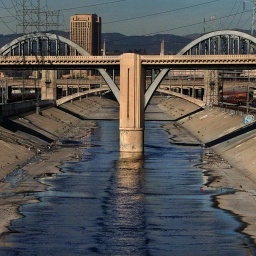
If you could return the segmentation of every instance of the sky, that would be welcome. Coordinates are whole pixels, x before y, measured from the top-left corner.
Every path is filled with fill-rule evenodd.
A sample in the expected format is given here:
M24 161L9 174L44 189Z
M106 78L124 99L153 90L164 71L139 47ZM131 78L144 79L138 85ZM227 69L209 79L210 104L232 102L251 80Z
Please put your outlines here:
M208 32L215 30L232 29L244 29L251 30L253 2L253 0L39 0L0 0L0 34L22 33L23 11L22 3L25 2L25 9L27 25L36 24L37 18L35 10L32 15L30 10L36 8L40 2L41 16L41 22L46 19L44 11L49 10L51 14L59 12L59 18L60 28L69 32L69 19L71 15L84 13L89 14L94 13L102 18L102 33L120 33L126 35L143 35L166 34L183 35ZM57 17L49 15L48 21L51 23L57 23ZM30 28L36 31L36 28Z

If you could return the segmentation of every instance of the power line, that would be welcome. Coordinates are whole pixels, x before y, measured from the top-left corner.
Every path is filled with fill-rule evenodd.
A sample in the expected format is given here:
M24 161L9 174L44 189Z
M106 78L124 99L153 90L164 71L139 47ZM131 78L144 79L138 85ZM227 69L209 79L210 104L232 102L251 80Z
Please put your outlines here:
M240 16L240 17L237 23L236 27L239 27L239 22L240 24L243 14L242 12ZM246 21L246 23L247 23L247 22Z
M256 5L255 0L252 0L252 6L253 4L252 9L252 16L251 31L251 35L255 34L254 33L255 21L255 3Z
M251 17L248 17L248 18L243 24L241 27L243 27L250 21Z
M3 23L9 30L15 34L16 32L12 29L10 27L7 23L7 22L4 21L4 18L3 20L0 16L0 18Z
M242 3L241 1L237 9L237 11L233 17L233 18L230 23L228 27L232 27L231 26L234 20L236 15L237 15Z
M36 30L37 31L48 31L48 28L54 28L59 29L59 11L49 11L48 6L47 0L44 1L40 0L34 1L36 0L19 0L20 3L20 8L15 8L15 5L13 1L12 2L14 7L16 11L16 16L19 17L18 20L18 26L22 28L23 34ZM18 1L18 0L16 0L16 4L17 6Z
M9 16L13 18L14 17L16 21L16 16L11 13L10 10L11 9L13 8L7 8L5 4L4 4L2 0L0 0L0 1L4 7L4 9L12 16ZM10 27L5 20L6 19L4 19L0 17L0 18L4 24L8 29L14 33L17 33L12 29Z
M13 9L13 7L6 7L6 6L1 0L1 2L3 6L0 6L2 8L8 11L9 10Z
M219 0L211 0L213 1L204 2L206 3L197 4L189 6L179 8L165 11L161 12L158 12L146 15L139 16L131 18L129 18L118 20L102 23L105 24L110 24L119 22L128 21L132 20L139 19L147 17L155 16L168 13L179 11L196 7L212 3L221 1Z
M2 3L3 7L10 15L8 15L0 17L2 21L7 27L9 29L14 33L16 33L6 24L5 19L7 18L14 17L18 24L18 26L25 26L25 31L27 27L28 26L32 26L37 27L37 29L41 26L43 26L41 22L38 21L40 20L35 21L34 18L35 15L40 13L45 15L46 23L46 30L49 25L53 25L54 23L59 29L59 25L56 25L59 21L60 12L79 9L105 5L128 1L129 0L115 0L106 2L87 5L75 7L60 9L52 11L49 11L47 0L45 0L46 2L45 6L40 6L36 5L30 0L30 1L30 5L31 7L29 10L25 5L24 7L24 2L25 2L29 1L29 0L11 0L12 5L13 6L9 8L2 2L4 1L0 0L0 3ZM57 22L53 22L53 17L57 17ZM19 10L18 6L23 6L23 10L21 10ZM48 9L42 13L41 9ZM15 13L10 12L10 10L14 10ZM48 21L48 18L51 18L51 22ZM30 21L26 20L26 18L30 18ZM36 1L40 3L40 0ZM22 11L23 11L23 14L21 15ZM24 15L26 16L24 20Z
M72 7L68 8L58 9L52 12L61 12L73 10L79 9L92 7L99 6L107 5L112 4L123 2L129 1L127 0L115 0L113 1L106 2L102 3L99 3L87 5L76 7ZM69 30L66 26L66 24L67 23L63 22L65 27L64 31L69 31ZM64 21L64 17L63 20Z
M4 4L2 0L0 0L0 1L4 7L4 9L12 16L10 17L15 17L15 15L10 12L11 11L9 10L14 8L7 8L5 4Z
M243 0L244 7L245 9L245 3L247 2L251 2L252 6L252 7L251 11L252 10L251 25L251 35L252 35L254 34L255 22L256 19L255 18L256 2L255 0Z
M61 9L55 10L56 11L66 11L78 9L92 7L105 5L117 3L122 2L129 1L127 0L117 0L108 2L102 3L100 3L88 5L76 7L73 7Z
M73 10L77 9L93 7L97 6L104 5L112 4L120 2L129 1L127 0L117 0L113 1L102 3L88 5L76 7L72 7L63 9L59 9L53 10L53 12L58 11L62 12L65 11ZM6 18L13 17L13 15L12 13L10 17L10 15L2 16L2 18ZM17 2L18 0L16 0L16 6L19 5L22 6L22 1L20 0L18 1L21 3L17 4ZM12 1L14 0L10 0ZM217 0L219 1L221 0Z
M151 35L164 32L175 30L183 28L191 27L192 26L199 25L204 23L204 20L203 22L199 22L191 24L185 25L178 27L165 30L154 32L147 34L144 35ZM250 12L248 11L244 11L246 12L242 12L234 14L221 17L215 19L218 20L219 20L223 18L235 16L235 15L247 12ZM210 21L205 21L208 22L212 22Z
M213 0L201 4L197 4L184 7L171 10L164 11L162 12L158 12L151 14L135 17L127 19L120 20L103 23L104 24L109 24L111 23L125 21L130 20L159 15L166 13L173 12L186 9L192 8L216 2L218 2L221 0ZM117 0L113 1L109 1L104 3L100 3L83 6L70 8L62 9L62 11L75 9L79 9L85 7L97 6L101 5L112 4L126 1L128 0ZM170 31L189 27L202 24L202 22L197 22L197 23L185 25L160 31L149 33L148 35ZM226 20L231 17L233 17L236 15L243 14L246 12L242 11L244 12L236 12L236 13L231 15L231 14L215 19L217 20L224 19L226 16ZM23 1L22 0L11 0L13 4L13 9L14 7L17 12L19 3ZM3 17L0 17L3 21L4 18L11 17L17 18L21 19L19 15L15 16L9 11L11 15ZM236 4L235 4L232 9L232 10L235 8ZM48 6L46 2L46 6L48 10ZM13 31L10 27L9 30ZM1 0L0 0L1 3L3 1ZM15 5L16 2L16 6Z
M133 36L128 38L129 39L130 39L142 36L151 36L156 34L160 34L166 32L174 31L174 30L186 28L195 26L204 24L205 21L202 21L201 22L197 22L192 24L184 25L172 28L166 29L165 30L157 31L145 34L138 36ZM216 20L220 20L220 19L232 17L232 16L251 11L252 10L247 10L249 11L245 11L238 13L229 15L216 18ZM126 38L123 38L121 39L109 41L107 42L116 42L126 40L128 39ZM212 22L210 21L206 21L207 22Z
M237 0L236 0L229 14L230 15L231 15L237 3ZM221 25L224 26L228 19L227 17L226 20L225 19L224 24Z

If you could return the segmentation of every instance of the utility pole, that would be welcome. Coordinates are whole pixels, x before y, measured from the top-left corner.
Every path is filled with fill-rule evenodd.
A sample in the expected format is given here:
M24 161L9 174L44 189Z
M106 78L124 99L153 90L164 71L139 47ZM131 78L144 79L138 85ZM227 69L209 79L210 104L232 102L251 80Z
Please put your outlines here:
M203 31L204 29L204 35L207 31L210 32L215 31L215 26L216 16L212 15L214 16L210 16L210 18L204 17L204 22L203 20L204 26ZM206 23L209 23L210 21L210 24L208 28L207 30Z
M164 39L162 39L161 44L160 56L161 55L165 55L165 43Z
M215 16L211 16L210 18L211 22L211 31L215 31L215 23L216 17Z
M255 20L255 7L256 1L254 0L252 0L252 16L251 29L251 33L252 37L254 34Z
M252 4L252 13L251 28L251 34L253 37L255 28L255 24L256 16L255 18L256 4L256 0L244 0L243 3L243 12L245 9L245 3L247 2L251 2Z
M250 70L248 70L248 82L247 87L246 102L246 112L248 116L249 113L249 101L250 87Z
M60 12L61 11L50 11L45 7L43 8L41 3L43 0L22 0L21 8L17 8L16 11L16 16L21 18L19 18L20 23L18 24L22 29L23 34L30 33L35 31L39 32L44 31L48 31L48 29L55 29L59 30L60 24L59 20ZM46 6L47 6L47 0L44 0L46 2Z

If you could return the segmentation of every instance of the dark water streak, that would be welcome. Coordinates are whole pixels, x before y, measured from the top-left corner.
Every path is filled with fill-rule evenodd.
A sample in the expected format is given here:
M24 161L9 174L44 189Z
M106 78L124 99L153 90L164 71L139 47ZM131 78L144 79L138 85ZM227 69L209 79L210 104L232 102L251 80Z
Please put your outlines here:
M195 167L200 161L200 156L206 151L200 147L192 147L169 144L167 133L160 128L161 123L155 122L146 123L145 140L145 155L118 154L118 122L99 122L99 128L95 129L91 138L88 142L91 146L83 151L78 162L69 162L63 163L62 168L63 173L54 178L44 178L40 180L50 186L47 192L34 194L40 198L41 203L22 206L20 210L25 217L12 223L12 229L15 233L6 237L6 241L14 245L0 248L0 255L10 256L53 255L69 256L76 255L198 255L251 255L256 252L247 237L235 231L241 227L236 219L224 211L214 208L213 201L214 196L222 191L209 190L199 191L204 182L201 170Z

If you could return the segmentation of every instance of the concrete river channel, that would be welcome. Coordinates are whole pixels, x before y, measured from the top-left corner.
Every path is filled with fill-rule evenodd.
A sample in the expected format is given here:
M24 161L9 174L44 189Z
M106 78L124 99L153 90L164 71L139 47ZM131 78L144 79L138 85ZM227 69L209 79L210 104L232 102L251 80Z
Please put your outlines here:
M145 138L145 151L143 156L135 155L122 155L119 151L119 134L118 121L98 121L98 127L92 130L92 135L81 149L81 154L78 161L63 162L61 166L62 173L54 177L43 178L41 182L47 184L49 189L45 192L35 193L41 202L20 207L20 211L24 218L13 221L10 228L13 232L5 236L6 246L0 247L0 255L9 256L34 256L111 255L129 255L133 256L142 255L158 256L181 255L256 255L256 249L248 237L238 231L243 226L236 217L224 211L217 208L214 198L217 194L233 192L220 190L200 190L205 181L202 170L196 166L201 163L202 156L207 153L207 149L198 146L176 145L170 142L168 133L161 127L164 122L146 121Z

